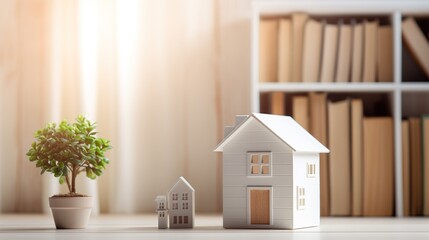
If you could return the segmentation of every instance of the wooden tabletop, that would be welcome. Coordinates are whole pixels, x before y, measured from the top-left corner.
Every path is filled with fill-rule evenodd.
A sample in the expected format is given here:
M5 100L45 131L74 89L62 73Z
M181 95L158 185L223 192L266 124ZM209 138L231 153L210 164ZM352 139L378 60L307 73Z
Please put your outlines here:
M167 229L161 230L157 229L157 219L155 214L151 215L105 215L93 216L87 229L71 230L56 230L51 215L8 215L2 214L0 218L0 239L74 239L78 240L93 239L190 239L206 240L211 239L232 239L236 240L245 239L339 239L347 240L358 239L373 239L429 239L429 218L322 218L321 225L317 227L295 230L265 230L243 229L222 229L222 215L196 215L196 225L194 229Z

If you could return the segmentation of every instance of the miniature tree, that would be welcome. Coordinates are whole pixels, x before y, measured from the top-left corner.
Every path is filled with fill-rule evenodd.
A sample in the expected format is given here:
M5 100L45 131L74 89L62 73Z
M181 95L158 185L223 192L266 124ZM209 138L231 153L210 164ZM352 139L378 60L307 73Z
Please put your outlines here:
M36 162L36 166L42 169L41 174L48 172L52 173L55 177L59 178L61 184L66 182L70 193L63 196L79 196L76 192L76 176L85 171L88 178L93 179L101 175L109 161L105 156L105 152L111 148L109 140L97 137L95 132L96 124L91 122L82 116L78 116L75 123L71 124L66 121L62 121L59 125L52 123L47 124L46 127L39 130L35 133L36 142L33 142L27 154L31 162Z

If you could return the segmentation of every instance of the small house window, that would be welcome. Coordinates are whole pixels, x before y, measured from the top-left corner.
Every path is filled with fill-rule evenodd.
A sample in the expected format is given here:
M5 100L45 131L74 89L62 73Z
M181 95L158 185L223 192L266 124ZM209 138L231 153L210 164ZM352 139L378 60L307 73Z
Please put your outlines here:
M182 193L182 200L188 200L188 193Z
M164 209L164 202L160 202L159 205L159 209Z
M188 216L184 216L184 224L188 224Z
M172 196L172 200L178 200L178 194L177 193L173 193Z
M316 177L316 164L314 163L307 163L307 176L308 178L312 178Z
M248 175L251 176L271 176L271 161L272 161L270 152L249 152L248 155Z
M188 203L186 202L184 203L182 203L182 209L187 210L188 208Z
M297 188L297 209L300 210L305 209L306 204L305 191L305 187L299 186Z
M177 216L174 216L173 221L174 224L177 224Z
M178 203L172 203L172 208L173 210L177 210L178 208Z
M182 216L179 216L179 224L182 224Z

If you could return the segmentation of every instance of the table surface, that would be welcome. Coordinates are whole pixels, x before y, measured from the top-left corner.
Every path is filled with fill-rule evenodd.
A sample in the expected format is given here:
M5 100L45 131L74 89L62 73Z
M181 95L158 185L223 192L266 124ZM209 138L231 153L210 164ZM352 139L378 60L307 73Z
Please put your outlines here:
M317 227L294 230L267 230L245 229L222 229L222 215L204 215L200 214L196 216L196 226L192 229L157 229L157 220L156 215L103 215L91 217L90 223L87 229L69 230L56 230L51 215L8 215L2 214L0 218L0 239L75 239L79 240L92 239L189 239L207 240L212 239L232 239L236 240L243 239L337 239L347 240L358 239L414 239L429 239L429 218L341 218L333 217L321 219L321 225Z

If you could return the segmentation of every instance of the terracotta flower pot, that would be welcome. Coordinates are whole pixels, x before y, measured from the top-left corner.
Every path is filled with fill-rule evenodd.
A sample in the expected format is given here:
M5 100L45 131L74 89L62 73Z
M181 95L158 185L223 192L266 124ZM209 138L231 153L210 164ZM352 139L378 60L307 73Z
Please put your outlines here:
M93 204L93 197L50 197L49 200L50 207L53 215L55 224L57 229L79 229L86 228L88 223L91 211Z

